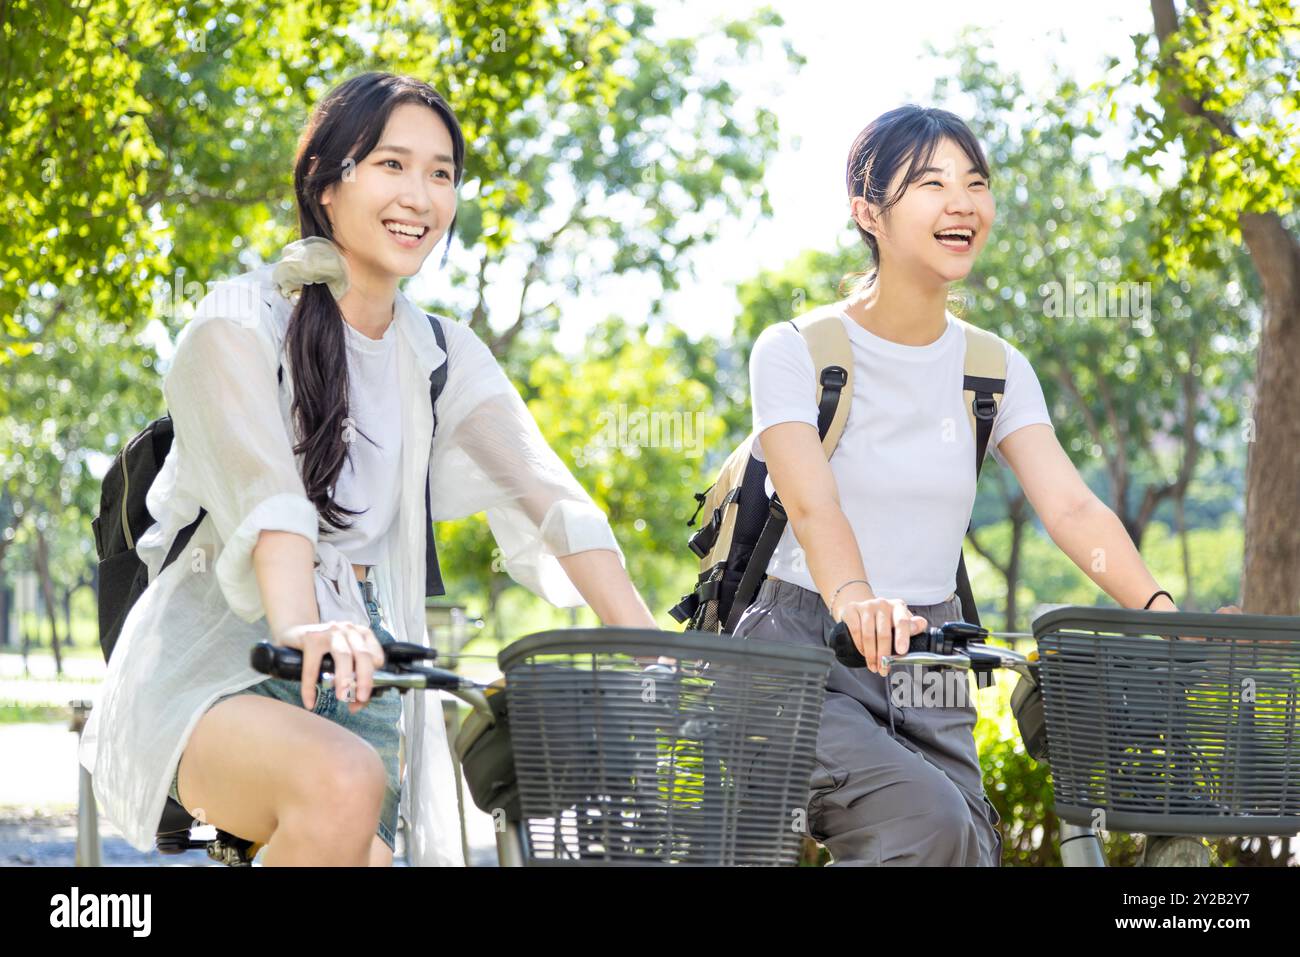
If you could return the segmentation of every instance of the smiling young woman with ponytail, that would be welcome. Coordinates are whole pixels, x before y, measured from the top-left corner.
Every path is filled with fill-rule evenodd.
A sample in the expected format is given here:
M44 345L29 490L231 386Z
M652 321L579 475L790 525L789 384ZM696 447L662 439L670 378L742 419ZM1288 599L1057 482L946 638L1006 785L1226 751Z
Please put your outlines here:
M512 577L560 607L588 603L605 624L653 628L656 624L628 578L608 522L546 443L518 394L484 344L463 324L424 314L397 288L453 230L467 147L449 105L427 83L407 77L368 72L340 84L318 103L300 140L293 176L301 237L277 261L215 286L181 335L163 386L176 437L147 501L155 521L136 548L149 570L149 586L130 611L110 662L102 696L82 737L81 762L92 771L97 798L134 847L149 849L168 794L197 818L266 847L265 864L391 864L400 806L411 864L463 864L454 779L438 696L389 692L371 700L372 676L391 640L426 644L425 597L443 593L436 558L426 547L427 522L484 512ZM304 682L270 680L249 667L249 649L263 639L303 650ZM169 564L164 561L178 532L202 516L185 552ZM326 652L337 666L333 691L315 683ZM436 373L446 375L434 407L430 389ZM398 766L399 736L405 736L406 774Z

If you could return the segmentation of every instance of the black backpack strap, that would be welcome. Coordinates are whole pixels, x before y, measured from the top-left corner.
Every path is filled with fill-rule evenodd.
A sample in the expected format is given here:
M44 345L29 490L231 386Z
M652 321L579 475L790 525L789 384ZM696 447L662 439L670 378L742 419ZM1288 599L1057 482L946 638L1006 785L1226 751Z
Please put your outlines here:
M162 566L164 569L179 557L180 553L186 546L208 512L201 506L195 519L178 532L170 548Z
M789 517L775 492L769 500L769 516L751 554L731 605L724 631L732 632L740 617L755 599L761 582L766 574L766 569L784 532ZM839 366L829 366L821 371L820 382L823 389L818 411L818 426L819 438L824 440L830 427L847 380L847 371Z
M748 560L746 567L732 602L724 630L731 633L746 609L753 603L761 583L766 574L766 568L782 536L789 518L775 493L769 501L769 516Z
M430 500L430 490L431 484L429 472L426 472L425 505L426 509L426 597L442 596L446 593L441 574L436 551ZM437 400L447 381L448 361L444 360L430 375L431 407L433 411L433 435L437 430ZM447 354L447 344L445 334L440 322L434 315L426 313L440 348Z
M998 409L995 395L1005 394L1005 380L965 375L962 389L974 391L975 395L972 405L976 427L976 479L978 480ZM956 585L956 592L961 601L964 619L970 624L981 625L962 551L959 555ZM968 524L967 534L971 530Z
M976 425L976 476L978 477L991 435L998 408L995 395L1004 394L1006 389L1005 379L997 379L965 375L963 389L972 391L976 394L972 404Z

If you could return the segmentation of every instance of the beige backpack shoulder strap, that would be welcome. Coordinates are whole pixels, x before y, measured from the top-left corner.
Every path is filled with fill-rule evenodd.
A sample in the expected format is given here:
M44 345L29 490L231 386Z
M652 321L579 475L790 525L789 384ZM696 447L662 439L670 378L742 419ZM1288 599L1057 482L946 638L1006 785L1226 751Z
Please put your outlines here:
M1004 394L1007 369L1007 358L1003 340L995 334L958 319L966 338L963 387L964 403L969 424L977 441L977 476L992 430L992 423Z
M851 346L847 331L844 327L839 304L833 304L810 311L792 321L804 339L809 349L817 375L816 398L820 413L827 384L837 384L841 400L836 405L833 416L822 440L823 447L828 460L835 449L845 427L850 410L853 391L853 366Z

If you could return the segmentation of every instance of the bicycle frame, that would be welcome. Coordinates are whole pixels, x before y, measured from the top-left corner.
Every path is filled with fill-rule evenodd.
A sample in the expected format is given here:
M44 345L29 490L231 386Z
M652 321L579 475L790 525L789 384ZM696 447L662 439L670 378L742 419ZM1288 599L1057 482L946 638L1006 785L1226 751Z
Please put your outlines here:
M528 859L527 840L521 822L503 816L499 822L494 818L493 823L498 862L501 867L523 867ZM476 688L450 690L451 694L463 701L491 727L496 721L495 715L484 692ZM467 732L462 728L462 734Z

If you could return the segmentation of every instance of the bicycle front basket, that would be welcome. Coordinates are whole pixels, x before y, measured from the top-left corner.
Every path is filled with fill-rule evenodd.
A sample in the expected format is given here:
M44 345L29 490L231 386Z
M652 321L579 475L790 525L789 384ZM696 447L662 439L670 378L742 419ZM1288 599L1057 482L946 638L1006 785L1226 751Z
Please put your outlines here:
M691 632L603 628L558 630L529 636L510 645L498 657L509 691L514 757L532 864L615 863L635 864L762 865L795 864L800 849L826 678L832 660L830 650ZM636 658L674 657L677 665L644 667Z
M1214 836L1289 835L1300 831L1300 738L1297 715L1300 698L1300 617L1146 612L1123 609L1066 607L1049 612L1035 621L1056 811L1066 822L1117 831ZM1204 641L1180 640L1179 635L1202 636Z

